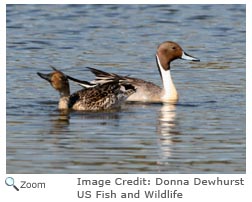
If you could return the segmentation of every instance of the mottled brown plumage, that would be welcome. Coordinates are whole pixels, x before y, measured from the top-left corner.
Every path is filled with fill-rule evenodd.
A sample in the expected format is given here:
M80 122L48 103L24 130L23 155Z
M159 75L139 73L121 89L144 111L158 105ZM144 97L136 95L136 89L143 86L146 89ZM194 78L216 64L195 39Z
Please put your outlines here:
M68 76L54 68L53 67L54 71L48 74L43 74L38 72L38 75L42 78L48 81L52 86L55 89L60 92L60 98L58 108L61 109L88 110L87 111L112 109L118 107L126 100L128 96L135 92L135 88L131 85L126 82L122 82L122 83L118 80L109 81L102 84L95 85L85 81L82 81L89 87L78 91L70 95Z

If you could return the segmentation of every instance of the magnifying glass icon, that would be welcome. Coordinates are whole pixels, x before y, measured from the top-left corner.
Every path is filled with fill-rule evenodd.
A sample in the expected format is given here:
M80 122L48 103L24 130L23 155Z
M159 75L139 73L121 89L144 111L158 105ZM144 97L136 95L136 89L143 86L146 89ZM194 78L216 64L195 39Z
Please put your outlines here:
M18 192L19 190L14 184L14 178L10 177L7 177L5 181L6 185L9 186L13 186Z

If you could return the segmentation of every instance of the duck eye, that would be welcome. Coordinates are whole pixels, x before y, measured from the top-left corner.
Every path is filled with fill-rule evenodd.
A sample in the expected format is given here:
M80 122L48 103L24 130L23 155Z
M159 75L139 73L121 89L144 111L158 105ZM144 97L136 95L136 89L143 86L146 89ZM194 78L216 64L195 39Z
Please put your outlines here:
M171 48L174 50L176 50L176 47L174 46Z

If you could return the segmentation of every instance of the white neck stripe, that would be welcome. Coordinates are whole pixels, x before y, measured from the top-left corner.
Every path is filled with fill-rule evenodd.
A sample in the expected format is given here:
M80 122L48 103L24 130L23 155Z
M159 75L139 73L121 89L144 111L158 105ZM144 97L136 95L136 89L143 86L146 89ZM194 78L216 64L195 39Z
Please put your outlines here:
M161 75L163 83L164 93L163 98L168 98L170 97L172 92L171 91L171 84L173 83L172 80L170 72L170 70L164 70L164 69L161 64L158 56L156 54L157 58L158 68L159 68Z

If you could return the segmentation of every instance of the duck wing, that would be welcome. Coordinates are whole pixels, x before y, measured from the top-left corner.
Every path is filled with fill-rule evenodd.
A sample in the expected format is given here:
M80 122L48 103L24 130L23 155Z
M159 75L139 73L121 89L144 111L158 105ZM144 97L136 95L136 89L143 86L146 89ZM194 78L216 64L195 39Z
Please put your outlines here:
M104 83L106 84L98 84L92 88L88 88L78 91L70 96L69 103L69 108L71 108L79 110L103 110L110 109L118 107L120 107L123 102L132 94L136 91L135 90L134 87L129 84L120 84L117 79L115 81Z

